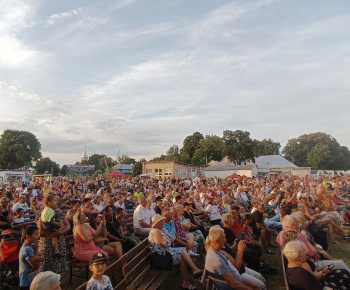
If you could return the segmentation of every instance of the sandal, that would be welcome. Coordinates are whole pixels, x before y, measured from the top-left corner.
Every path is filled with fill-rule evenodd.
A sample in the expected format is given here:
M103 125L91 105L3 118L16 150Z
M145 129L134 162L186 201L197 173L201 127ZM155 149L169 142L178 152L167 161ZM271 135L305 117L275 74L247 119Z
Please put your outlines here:
M275 254L270 250L266 250L268 251L263 251L263 253L270 254Z
M186 287L182 287L182 289L197 289L197 287L193 285L189 285L191 286L187 288Z

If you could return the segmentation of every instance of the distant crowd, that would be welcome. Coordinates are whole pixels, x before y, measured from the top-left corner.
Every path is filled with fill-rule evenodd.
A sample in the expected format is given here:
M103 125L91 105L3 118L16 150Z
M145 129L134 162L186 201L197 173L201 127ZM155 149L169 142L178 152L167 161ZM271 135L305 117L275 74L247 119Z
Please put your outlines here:
M341 244L340 239L350 239L348 228L350 220L350 175L315 178L279 175L266 177L208 178L199 175L192 178L108 178L101 176L95 179L55 180L49 182L39 178L26 184L13 181L0 185L0 232L13 229L22 231L23 243L18 257L19 285L21 289L35 289L34 277L44 276L57 283L49 289L59 289L59 274L68 270L65 236L71 235L74 242L74 259L89 262L92 275L86 289L113 289L111 282L107 276L103 275L108 259L113 256L117 259L140 243L141 239L148 238L153 263L165 263L156 256L171 257L168 263L182 265L182 286L186 289L196 289L195 283L188 279L187 268L191 269L194 278L200 277L204 271L196 266L197 259L205 258L205 268L217 289L266 289L266 275L275 275L278 271L265 262L266 255L275 254L280 247L284 252L288 283L295 289L347 289L350 284L349 267L342 261L334 259L327 251L328 243Z

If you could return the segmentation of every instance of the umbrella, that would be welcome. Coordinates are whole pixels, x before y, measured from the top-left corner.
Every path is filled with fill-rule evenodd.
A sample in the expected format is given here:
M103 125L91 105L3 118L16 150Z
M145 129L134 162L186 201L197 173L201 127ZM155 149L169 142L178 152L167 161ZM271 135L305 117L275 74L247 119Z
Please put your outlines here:
M237 178L240 176L235 173L233 173L233 174L227 177L228 178Z
M122 177L126 176L118 171L114 171L110 173L104 176L108 177Z

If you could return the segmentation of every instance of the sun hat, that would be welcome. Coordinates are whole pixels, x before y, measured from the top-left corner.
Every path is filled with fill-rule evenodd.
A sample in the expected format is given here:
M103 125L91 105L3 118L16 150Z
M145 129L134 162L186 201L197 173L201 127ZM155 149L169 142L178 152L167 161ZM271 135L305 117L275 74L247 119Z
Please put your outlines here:
M152 228L160 221L165 219L165 217L160 216L162 215L157 214L153 216L152 219Z

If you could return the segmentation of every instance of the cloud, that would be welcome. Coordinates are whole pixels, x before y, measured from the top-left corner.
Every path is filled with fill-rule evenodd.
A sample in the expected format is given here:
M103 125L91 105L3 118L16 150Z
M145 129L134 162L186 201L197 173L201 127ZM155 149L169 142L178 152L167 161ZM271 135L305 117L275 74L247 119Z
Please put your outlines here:
M74 8L76 9L72 9L72 10L60 13L57 14L57 13L51 15L47 18L46 23L49 26L55 24L58 20L63 19L69 18L75 16L76 16L84 9L80 8Z

